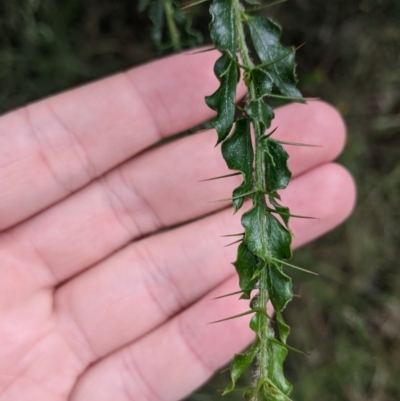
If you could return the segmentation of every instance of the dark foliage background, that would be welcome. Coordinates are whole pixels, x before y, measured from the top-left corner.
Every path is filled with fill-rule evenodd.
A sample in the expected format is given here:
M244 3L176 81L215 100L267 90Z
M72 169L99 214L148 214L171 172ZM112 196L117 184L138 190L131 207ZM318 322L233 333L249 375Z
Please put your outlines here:
M325 99L339 108L348 124L348 146L340 161L350 169L357 181L359 196L355 213L349 221L328 235L296 253L295 263L322 273L319 279L295 274L296 289L302 294L288 308L286 315L292 327L291 344L298 348L311 351L311 356L291 354L285 366L295 386L293 399L305 401L400 401L400 298L400 275L399 271L400 244L400 2L395 0L291 0L270 10L273 17L284 26L284 42L295 45L307 42L298 54L300 84L304 95ZM0 113L56 92L149 60L158 55L149 37L150 24L146 16L137 13L137 2L130 0L0 0ZM220 399L215 391L224 387L228 379L228 374L218 374L213 381L189 397L187 401L208 401ZM196 27L207 37L208 12L206 4L192 9ZM234 401L242 399L234 394L228 399Z

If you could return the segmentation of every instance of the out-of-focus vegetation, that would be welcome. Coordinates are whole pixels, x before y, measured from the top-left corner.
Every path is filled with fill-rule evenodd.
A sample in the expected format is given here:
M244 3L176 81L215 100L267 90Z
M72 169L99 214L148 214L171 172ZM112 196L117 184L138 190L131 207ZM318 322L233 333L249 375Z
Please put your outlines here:
M296 253L295 263L322 273L318 278L295 274L296 289L301 295L287 308L286 315L293 329L289 342L294 346L311 352L310 356L291 354L286 364L291 380L296 384L292 399L306 401L400 401L400 273L399 269L400 251L400 2L396 0L292 0L270 10L274 18L284 26L284 39L287 44L307 44L297 53L302 92L307 96L323 98L337 106L348 124L348 145L340 161L354 174L359 191L357 207L351 219L335 231ZM0 113L33 100L154 58L157 54L148 34L150 27L146 16L138 14L135 0L0 0ZM215 390L224 388L229 374L218 374L213 381L189 397L186 401L210 401L219 399ZM207 6L203 5L194 9L195 25L207 39ZM229 396L229 401L238 401L242 397L234 394Z

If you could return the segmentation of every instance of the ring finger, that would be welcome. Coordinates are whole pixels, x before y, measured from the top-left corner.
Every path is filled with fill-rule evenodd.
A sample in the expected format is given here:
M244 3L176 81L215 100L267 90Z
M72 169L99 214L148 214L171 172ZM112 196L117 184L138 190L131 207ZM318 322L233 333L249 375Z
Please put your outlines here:
M39 288L45 286L56 285L108 256L132 240L151 233L161 228L175 225L214 211L227 205L208 201L228 197L232 188L241 181L238 177L206 183L197 183L201 179L228 173L219 152L209 145L216 141L213 131L180 140L149 151L122 165L69 198L12 230L12 239L18 246L8 248L18 250L18 258L25 254L27 264L31 276L46 279L38 284ZM278 138L290 141L323 144L323 148L305 148L293 147L289 148L291 154L290 163L295 176L320 164L334 159L339 153L343 145L345 133L342 121L332 107L320 102L311 102L308 106L292 105L277 110L275 123L280 127L277 132ZM37 260L40 254L39 272L32 273L32 260Z
M240 231L240 216L232 217L230 209L175 229L133 243L96 266L63 285L56 293L56 309L63 322L67 321L75 334L69 337L85 339L85 354L89 348L92 352L89 363L128 343L145 334L197 300L232 274L234 269L229 264L235 259L235 247L223 247L226 242L219 235ZM284 203L290 205L294 213L317 216L319 220L293 219L291 226L294 233L294 245L299 246L330 230L346 218L350 212L354 202L354 184L348 172L336 164L326 164L296 178L282 196ZM318 191L318 199L313 195Z

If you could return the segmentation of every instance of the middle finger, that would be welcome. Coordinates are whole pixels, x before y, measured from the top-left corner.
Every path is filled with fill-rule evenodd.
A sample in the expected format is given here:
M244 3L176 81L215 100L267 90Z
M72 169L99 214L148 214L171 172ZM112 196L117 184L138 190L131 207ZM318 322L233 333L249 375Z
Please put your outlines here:
M169 231L133 243L88 271L69 281L56 292L55 305L57 313L74 328L76 333L87 342L87 348L92 350L92 361L142 336L187 307L229 277L234 271L229 262L234 261L235 247L222 247L228 242L219 235L241 231L240 218L237 214L233 218L229 209ZM294 247L309 241L331 229L346 218L354 204L354 185L348 173L341 167L335 164L326 164L296 178L282 196L286 204L290 205L294 212L317 215L319 220L294 219L291 225L294 235ZM318 190L318 199L314 196Z
M44 285L55 285L71 277L108 256L131 241L156 231L161 228L173 226L225 207L226 203L213 203L209 201L229 197L233 187L242 181L239 177L205 183L197 183L202 179L229 173L218 151L210 145L215 142L214 132L208 132L186 138L146 152L112 171L62 202L13 229L11 238L17 243L32 247L35 255L40 255L43 262L39 268L52 271L51 283L47 281ZM333 108L321 102L312 102L308 105L291 105L277 110L274 125L279 125L276 137L289 141L322 144L324 148L289 148L291 156L289 162L295 176L311 168L335 158L341 150L344 140L344 127L341 119ZM43 273L34 275L43 278ZM24 247L24 254L30 253Z

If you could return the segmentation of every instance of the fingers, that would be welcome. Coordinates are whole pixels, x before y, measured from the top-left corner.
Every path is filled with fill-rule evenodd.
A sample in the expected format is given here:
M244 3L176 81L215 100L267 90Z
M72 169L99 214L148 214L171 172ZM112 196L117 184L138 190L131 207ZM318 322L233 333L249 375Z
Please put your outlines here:
M229 203L211 202L219 199L229 197L233 188L241 183L240 177L202 183L198 180L229 173L219 151L213 148L215 135L212 131L185 138L144 153L133 160L124 164L56 206L31 219L13 230L13 238L19 243L29 244L37 258L37 254L41 255L43 269L51 272L50 280L41 284L47 286L65 280L97 262L134 239L153 232L162 227L169 227L220 209ZM288 147L293 175L299 175L312 168L335 158L343 147L345 132L342 120L332 107L320 102L311 102L309 106L293 105L277 110L275 124L279 126L277 137L284 140L324 145L320 148ZM25 248L24 254L30 254Z
M290 169L296 174L300 174L305 171L327 161L331 161L337 158L343 150L346 138L346 128L343 120L337 110L327 103L319 101L311 101L304 105L295 103L290 105L290 107L283 107L276 110L277 117L273 120L272 128L277 127L277 130L273 137L285 141L319 146L318 147L296 146L286 146L287 151L290 153L289 164Z
M218 295L235 291L237 287L235 279L230 279L225 283L220 285L194 305L143 338L118 351L92 367L79 381L71 397L71 401L83 401L89 398L99 401L109 401L117 399L121 401L137 400L146 401L173 401L181 399L207 380L216 370L229 361L233 355L243 349L254 337L247 323L249 319L245 317L217 324L207 323L248 310L247 302L239 301L235 298L228 298L221 300L210 300Z
M213 92L218 86L212 67L219 53L210 52L196 55L178 55L140 67L42 101L4 116L0 120L0 185L2 192L0 203L0 230L9 227L56 202L85 185L93 179L154 143L163 137L171 135L194 126L211 117L212 113L204 104L204 96Z
M226 210L171 231L156 235L130 245L98 265L65 284L56 293L56 310L81 334L72 336L86 339L88 349L92 350L92 361L105 355L152 330L198 299L225 280L233 273L233 267L229 264L235 260L236 247L222 247L231 241L219 236L241 231L240 216L232 216L231 210ZM316 216L319 220L292 219L291 227L294 233L294 246L299 246L330 230L346 218L353 207L355 194L354 183L346 170L336 164L327 164L312 170L295 179L284 193L283 201L291 207L292 213Z

